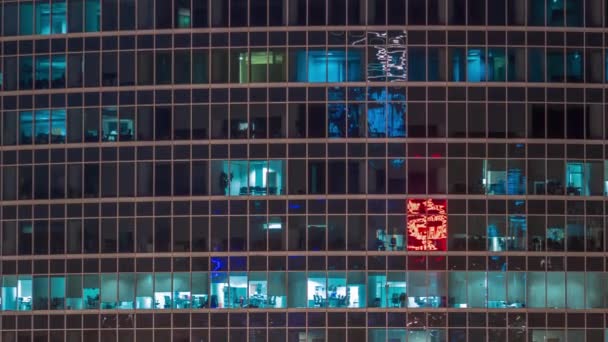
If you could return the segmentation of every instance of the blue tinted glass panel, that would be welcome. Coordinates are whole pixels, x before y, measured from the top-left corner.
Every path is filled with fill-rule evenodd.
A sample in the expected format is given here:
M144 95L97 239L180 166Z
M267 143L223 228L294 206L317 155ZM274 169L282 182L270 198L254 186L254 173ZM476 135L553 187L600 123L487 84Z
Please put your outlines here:
M53 0L51 9L51 13L50 30L52 34L58 34L67 33L67 10L65 1Z
M51 7L47 0L46 2L36 2L35 7L35 20L36 34L40 34L47 35L51 33Z
M564 20L565 0L547 0L547 26L564 26Z
M349 50L348 53L344 50L339 50L309 50L308 53L301 51L296 52L296 80L299 82L331 82L358 81L362 80L362 50Z
M85 5L84 12L84 16L85 32L96 32L100 31L100 7L99 0L86 0Z
M467 81L472 82L481 82L486 80L486 73L485 69L486 65L485 58L485 50L482 48L471 48L468 50L467 61Z
M33 34L34 30L34 24L33 20L34 14L34 10L33 3L29 2L20 3L19 14L19 23L20 21L19 34L22 35L29 35Z
M328 61L328 53L324 50L317 51L308 51L308 82L327 82L328 68L334 78L340 74L341 69L337 62L336 58L332 56L332 64L329 68ZM343 73L345 71L342 67Z
M567 193L573 195L580 195L583 189L584 183L584 167L582 162L568 162L566 166L566 171Z
M582 51L574 50L569 50L566 56L567 78L567 82L584 82L584 60Z
M34 121L35 125L34 127L35 141L38 144L45 144L49 142L50 126L50 110L36 110L35 113L35 117Z
M328 137L346 137L346 105L343 103L329 103L328 106Z
M20 134L19 141L20 144L31 144L32 142L33 122L34 118L32 112L21 112L19 116L19 130Z
M528 82L544 82L545 78L545 53L544 49L540 48L528 48Z
M65 1L55 0L51 5L47 2L42 2L36 3L36 11L34 20L36 25L36 34L48 34L67 33L67 14Z
M548 50L547 53L547 82L564 82L564 55L562 50Z
M52 55L51 72L51 88L61 88L65 87L66 81L66 59L65 55Z
M522 169L517 167L510 167L507 171L507 194L512 195L519 195L524 194L525 188L525 175Z
M66 109L54 109L51 114L51 134L50 138L52 143L61 143L65 142L66 132Z
M351 48L347 52L348 81L363 81L363 73L364 75L363 66L363 54L364 50L360 49L356 49Z
M408 79L411 81L425 81L426 69L426 57L425 48L410 48L408 56L409 58L409 75Z
M382 103L369 103L367 112L368 130L368 137L375 138L382 137L386 137L386 105Z
M505 48L488 48L488 76L486 80L496 82L504 82L506 79L506 67Z
M47 56L37 56L35 60L35 89L44 89L49 88L50 58Z
M348 116L347 120L348 137L364 137L366 128L366 115L365 104L361 103L360 104L350 103L348 106Z
M465 50L462 48L450 48L448 58L449 81L456 82L461 82L465 81Z
M405 137L406 135L405 125L406 115L406 104L403 102L392 102L387 105L388 119L388 126L387 128L389 137Z
M545 1L546 0L528 0L528 26L544 26Z
M19 89L31 89L33 85L33 58L30 56L23 56L19 58Z

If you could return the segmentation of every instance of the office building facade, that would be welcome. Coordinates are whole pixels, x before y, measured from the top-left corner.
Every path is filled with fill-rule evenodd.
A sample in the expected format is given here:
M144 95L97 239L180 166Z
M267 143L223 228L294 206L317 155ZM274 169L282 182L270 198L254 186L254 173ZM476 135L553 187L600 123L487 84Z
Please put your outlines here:
M608 291L606 223L608 187L608 33L608 0L1 0L0 5L0 325L0 341L138 341L309 341L426 342L499 341L608 341Z

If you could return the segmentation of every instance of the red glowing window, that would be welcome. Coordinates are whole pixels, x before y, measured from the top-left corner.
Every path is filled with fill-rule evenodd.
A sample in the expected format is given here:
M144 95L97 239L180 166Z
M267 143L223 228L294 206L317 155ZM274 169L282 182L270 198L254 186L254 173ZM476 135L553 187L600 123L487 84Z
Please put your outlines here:
M445 251L447 242L447 204L446 200L430 199L407 199L407 222L408 250L413 251Z

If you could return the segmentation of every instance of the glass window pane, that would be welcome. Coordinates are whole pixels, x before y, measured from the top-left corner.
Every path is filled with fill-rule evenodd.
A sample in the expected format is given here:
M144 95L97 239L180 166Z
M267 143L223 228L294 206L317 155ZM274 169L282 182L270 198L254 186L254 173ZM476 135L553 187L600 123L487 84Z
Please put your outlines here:
M84 15L83 17L84 9L84 0L68 0L68 32L82 32L84 28Z
M142 29L152 29L154 25L154 0L137 0L137 28L141 30Z
M136 309L153 309L154 307L153 290L154 286L153 281L153 275L150 273L138 273L136 276L135 298L136 302Z
M100 0L85 0L84 16L85 28L84 32L99 32L100 30L101 11L100 8Z
M33 22L34 14L34 6L32 2L23 2L19 4L19 35L30 35L34 33L34 20ZM5 15L9 15L12 8L12 4L6 4L5 7ZM5 27L5 34L8 36L7 31ZM7 16L5 20L9 19Z
M131 30L135 28L136 18L135 6L136 0L120 0L120 8L119 10L120 14L119 21L120 19L120 30Z

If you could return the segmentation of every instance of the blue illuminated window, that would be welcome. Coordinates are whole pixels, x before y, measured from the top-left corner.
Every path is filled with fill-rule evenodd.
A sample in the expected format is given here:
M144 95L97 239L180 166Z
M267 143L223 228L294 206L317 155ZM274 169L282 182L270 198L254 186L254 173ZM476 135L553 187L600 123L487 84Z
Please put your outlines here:
M361 80L361 66L362 60L360 51L356 50L349 51L348 54L343 50L309 50L308 52L302 51L297 52L297 81L302 82L343 82L348 80L353 81Z
M399 94L388 93L385 88L379 91L371 91L369 95L371 100L376 101L368 104L367 115L367 121L368 137L376 138L381 137L406 137L405 126L405 114L406 108L404 100ZM349 124L349 131L351 129Z
M581 195L584 190L584 164L581 162L567 162L566 169L567 194L574 195Z
M467 81L472 82L481 82L486 80L486 75L485 66L486 68L485 52L483 48L469 48L467 56Z
M31 89L33 85L33 56L20 56L19 59L19 89Z
M32 140L33 120L34 120L32 112L21 112L19 116L19 133L20 131L19 142L21 144L31 144Z
M348 131L348 137L365 137L365 127L366 117L365 104L361 103L359 104L353 103L348 104L348 115L347 119Z
M374 103L370 103L368 106L367 116L368 122L368 137L375 138L386 137L386 105L381 103L380 104Z
M96 32L100 31L100 16L101 18L100 9L100 0L86 0L85 5L84 14L84 18L85 32Z
M448 58L449 81L458 82L463 82L465 79L465 65L464 48L450 48Z
M50 124L51 114L50 110L35 110L34 127L34 131L35 143L40 144L45 144L49 142Z
M387 105L388 120L388 124L387 129L389 137L406 137L405 125L405 121L406 119L405 115L406 111L406 106L404 102L392 102Z
M328 106L328 137L346 137L346 105L343 103L329 103Z
M45 2L37 2L35 8L35 19L36 33L45 35L50 34L61 34L67 32L67 14L65 1L53 0L52 4Z
M526 250L526 240L527 222L525 216L515 215L510 215L508 218L508 250ZM515 205L518 206L517 201L516 201Z
M525 176L521 168L513 167L509 167L507 171L507 195L521 195L525 193Z
M37 144L56 143L62 143L65 141L66 131L66 109L54 109L53 111L49 110L37 110L33 112L21 112L19 118L20 144L29 144L33 142Z
M544 82L545 78L545 52L543 48L528 48L528 68L527 66L528 74L528 82Z
M65 55L53 55L51 63L51 88L61 88L65 87L66 81L66 59Z
M61 143L65 142L66 132L66 109L53 109L51 115L51 120L50 143Z
M35 63L35 89L44 89L49 88L50 57L46 56L36 56Z

